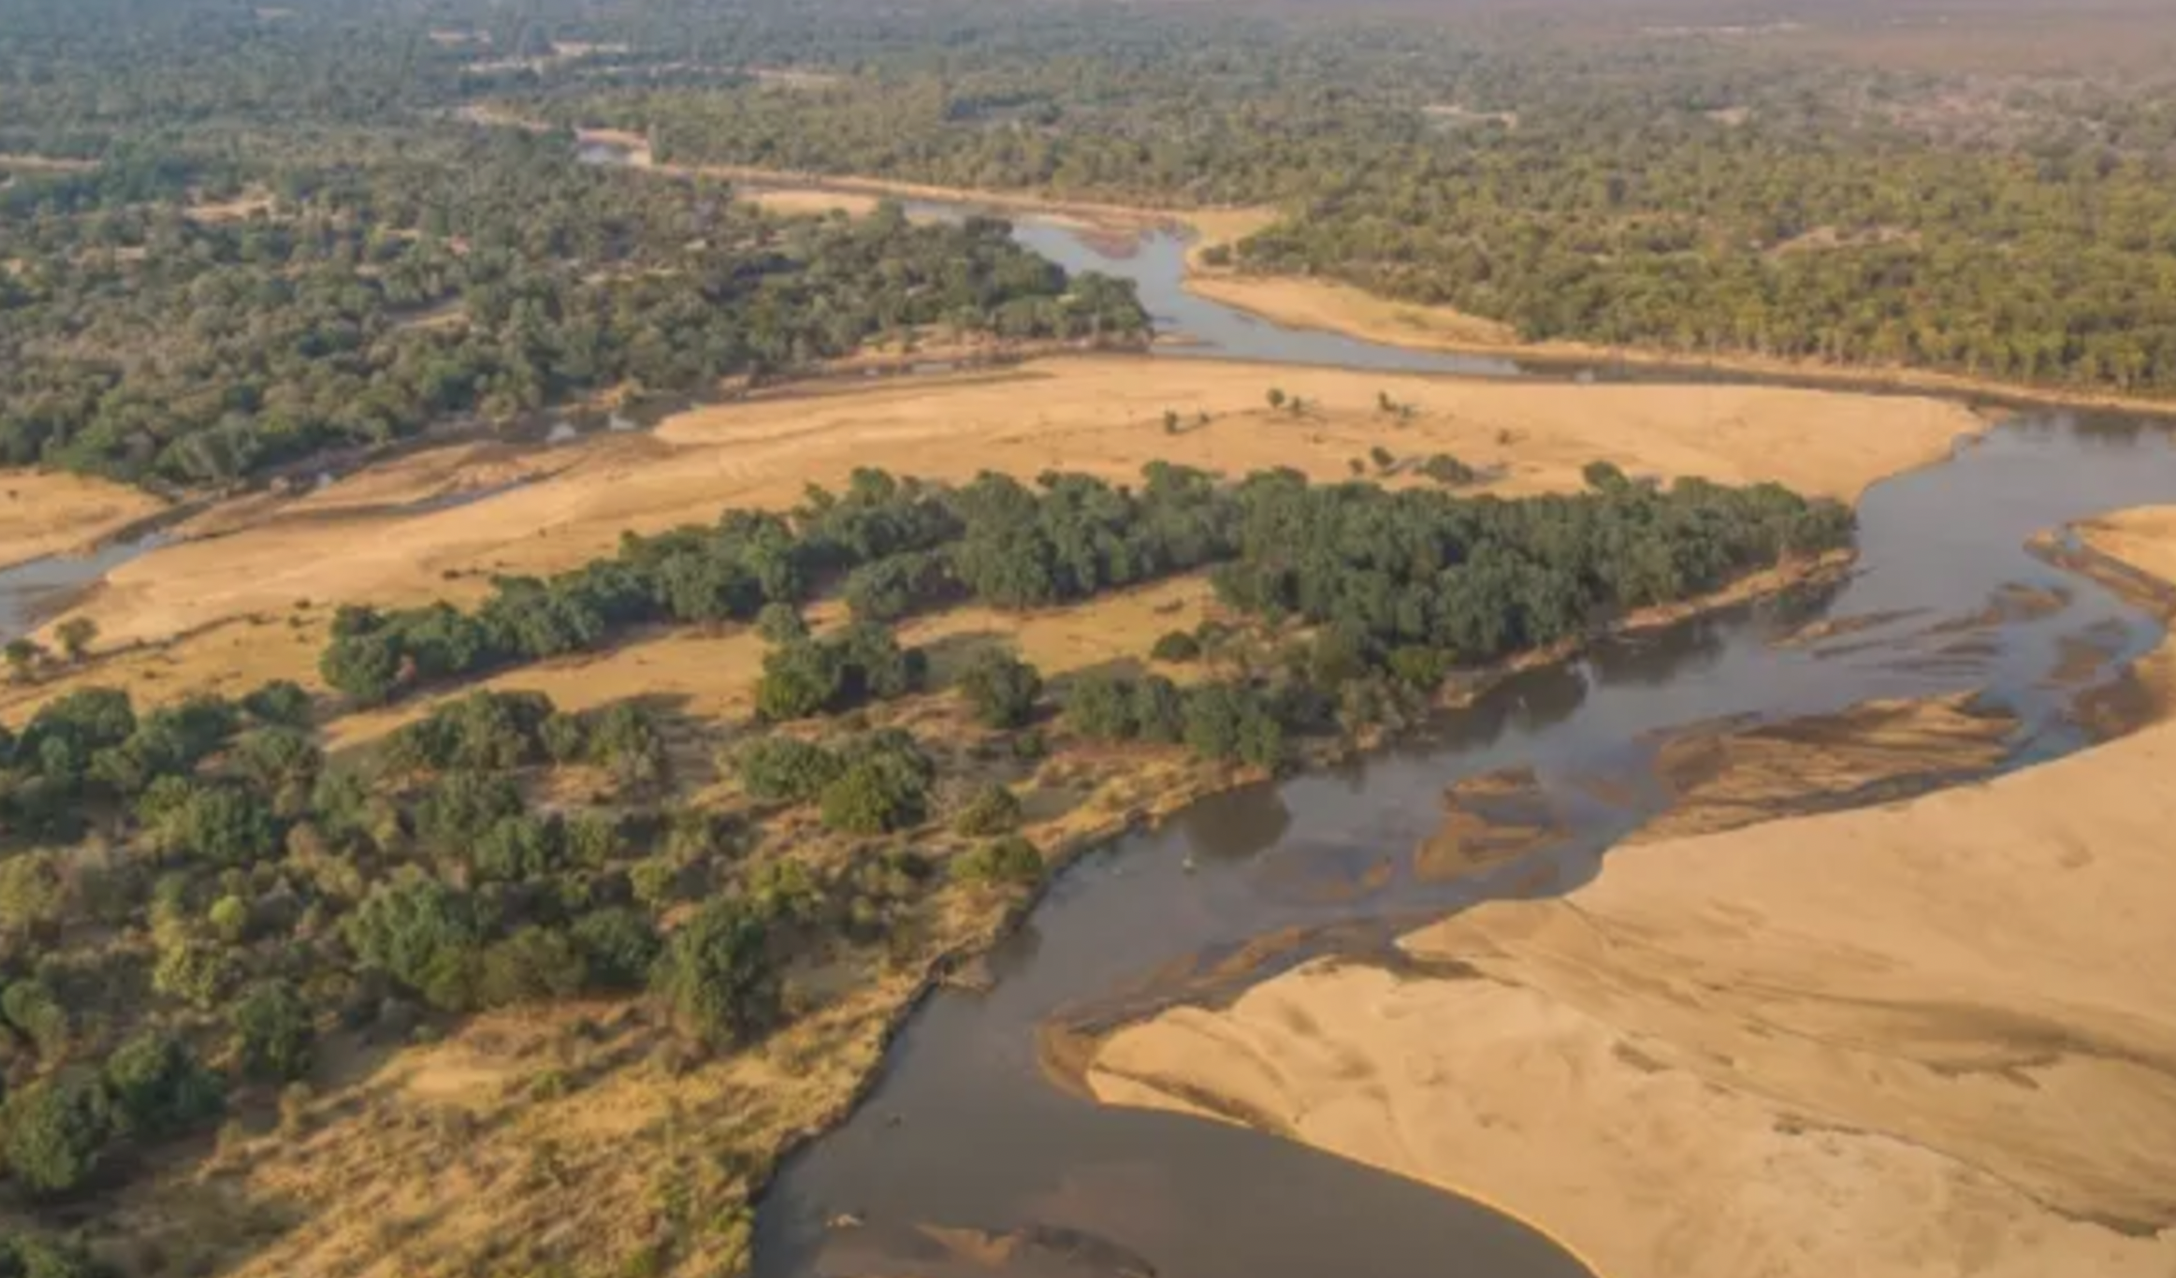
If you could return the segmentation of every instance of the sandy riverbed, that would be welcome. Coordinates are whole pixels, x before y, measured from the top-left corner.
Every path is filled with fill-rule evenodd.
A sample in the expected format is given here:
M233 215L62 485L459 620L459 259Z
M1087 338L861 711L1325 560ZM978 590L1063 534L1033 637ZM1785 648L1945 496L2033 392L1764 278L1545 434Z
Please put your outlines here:
M1099 1054L1090 1082L1105 1101L1182 1108L1223 1107L1315 1145L1494 1202L1561 1238L1608 1278L2017 1275L2167 1276L2176 1253L2176 1023L2164 976L2175 962L2165 833L2176 820L2176 724L2165 720L2131 738L2030 771L1900 804L1622 848L1595 882L1558 901L1492 904L1405 938L1418 973L1323 961L1267 982L1222 1011L1179 1009L1114 1036ZM2152 510L2102 520L2088 538L2144 570L2176 571L2176 510ZM2176 691L2176 657L2164 649L2140 673L2164 698Z

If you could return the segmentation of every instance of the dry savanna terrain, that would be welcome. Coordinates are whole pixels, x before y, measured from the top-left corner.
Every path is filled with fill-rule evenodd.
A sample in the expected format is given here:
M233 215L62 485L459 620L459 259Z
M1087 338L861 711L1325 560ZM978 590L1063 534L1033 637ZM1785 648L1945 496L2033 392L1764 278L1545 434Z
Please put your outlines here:
M787 507L809 482L840 485L861 465L944 479L1062 468L1128 478L1156 459L1236 473L1287 465L1324 479L1361 469L1389 484L1427 484L1416 463L1449 452L1488 475L1485 491L1520 493L1577 488L1584 463L1607 458L1632 474L1762 480L1849 499L1879 477L1939 458L1979 421L1952 404L1768 388L1514 385L1138 358L1089 358L938 379L872 380L693 410L644 435L610 434L545 449L470 443L411 453L304 496L256 498L203 512L179 530L186 539L127 564L81 606L101 629L89 661L0 694L10 723L71 687L120 685L149 705L201 690L237 695L273 677L323 690L314 666L336 604L473 600L491 573L559 571L612 551L620 534L712 520L723 506ZM727 1272L744 1257L746 1200L781 1148L827 1125L850 1103L880 1057L889 1027L945 956L973 952L1005 925L1015 899L956 886L906 906L887 945L809 955L786 976L794 1021L759 1047L696 1065L639 1005L608 1002L483 1015L452 1026L443 1041L342 1043L306 1091L246 1107L221 1135L102 1206L102 1232L178 1271L208 1268L244 1276L504 1272L557 1253L655 1266L657 1238L675 1237L668 1273ZM1173 749L1069 747L1040 762L997 753L954 695L938 691L881 708L869 726L906 726L939 757L940 776L1002 781L1021 799L1025 833L1051 862L1234 779ZM762 648L747 632L686 629L643 634L606 652L507 672L485 686L543 691L569 711L637 699L669 709L676 798L745 816L745 802L714 761L742 730ZM950 665L994 641L1013 646L1050 676L1141 659L1159 633L1190 626L1212 607L1204 581L1186 577L1080 606L1021 615L966 608L910 621L899 638L930 649L940 686ZM856 849L803 815L765 816L743 871L789 861L823 875L849 871ZM378 712L320 715L326 744L338 754L440 704L457 690ZM122 490L14 476L23 495L55 493L53 511L134 512ZM966 844L940 829L917 844L940 860ZM1268 407L1270 387L1301 400L1300 411ZM1381 395L1414 407L1409 419L1380 410Z
M1695 783L1661 837L1619 849L1595 881L1558 900L1488 904L1404 938L1405 969L1324 960L1266 982L1222 1010L1176 1009L1110 1038L1089 1078L1105 1101L1247 1116L1297 1139L1494 1203L1557 1237L1608 1278L1740 1278L1744 1275L2168 1275L2176 1262L2176 1038L2164 977L2172 963L2164 835L2176 817L2176 723L2163 719L2135 735L2053 764L1887 806L1731 828L1744 801L1766 802L1779 772L1858 780L1834 745L1814 746L1794 765L1787 740L1695 741L1678 754ZM1945 749L1969 766L1982 732L1952 707L1876 713L1864 765L1880 773L1884 740ZM2084 530L2095 547L2145 572L2176 575L2176 511L2116 515ZM2176 683L2176 657L2164 649L2137 672L2165 709Z

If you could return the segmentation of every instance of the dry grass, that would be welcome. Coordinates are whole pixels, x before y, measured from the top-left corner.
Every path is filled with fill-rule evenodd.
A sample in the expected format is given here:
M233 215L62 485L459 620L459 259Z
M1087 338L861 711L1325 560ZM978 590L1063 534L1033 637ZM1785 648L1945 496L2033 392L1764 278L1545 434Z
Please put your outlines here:
M12 469L0 471L0 566L14 565L49 555L80 552L126 526L159 513L165 505L145 492L118 484L62 473Z

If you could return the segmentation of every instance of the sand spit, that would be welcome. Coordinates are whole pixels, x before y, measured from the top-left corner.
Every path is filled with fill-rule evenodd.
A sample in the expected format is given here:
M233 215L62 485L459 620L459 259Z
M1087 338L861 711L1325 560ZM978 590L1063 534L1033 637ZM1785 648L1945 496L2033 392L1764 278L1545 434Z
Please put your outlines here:
M1104 1101L1252 1115L1298 1139L1499 1204L1561 1238L1608 1278L1791 1278L1814 1275L2165 1278L2176 1264L2176 1025L2164 975L2176 962L2166 833L2176 821L2176 724L2164 720L2129 738L2037 769L1892 805L1623 848L1595 881L1564 900L1492 904L1405 938L1426 976L1326 960L1266 982L1221 1012L1178 1008L1110 1039L1089 1077ZM2118 515L2086 531L2089 541L2145 570L2176 569L2176 510ZM2176 690L2176 657L2164 649L2139 674L2165 697Z

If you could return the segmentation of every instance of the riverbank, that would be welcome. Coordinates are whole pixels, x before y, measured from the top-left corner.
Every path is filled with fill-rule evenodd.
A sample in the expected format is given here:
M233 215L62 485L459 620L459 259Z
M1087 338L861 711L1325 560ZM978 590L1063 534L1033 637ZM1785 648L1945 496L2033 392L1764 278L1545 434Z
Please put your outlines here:
M2176 956L2165 922L2173 901L2158 863L2176 796L2162 781L2176 761L2176 650L2165 646L2136 671L2161 713L2135 736L2031 770L1889 806L1623 847L1594 882L1559 900L1490 903L1404 938L1400 967L1323 960L1268 981L1219 1011L1178 1008L1109 1038L1089 1077L1100 1098L1234 1118L1503 1207L1562 1239L1607 1278L1735 1278L1739 1275L2163 1275L2176 1258L2176 1028L2161 977ZM2116 515L2083 530L2084 538L2146 572L2176 573L2176 511Z

